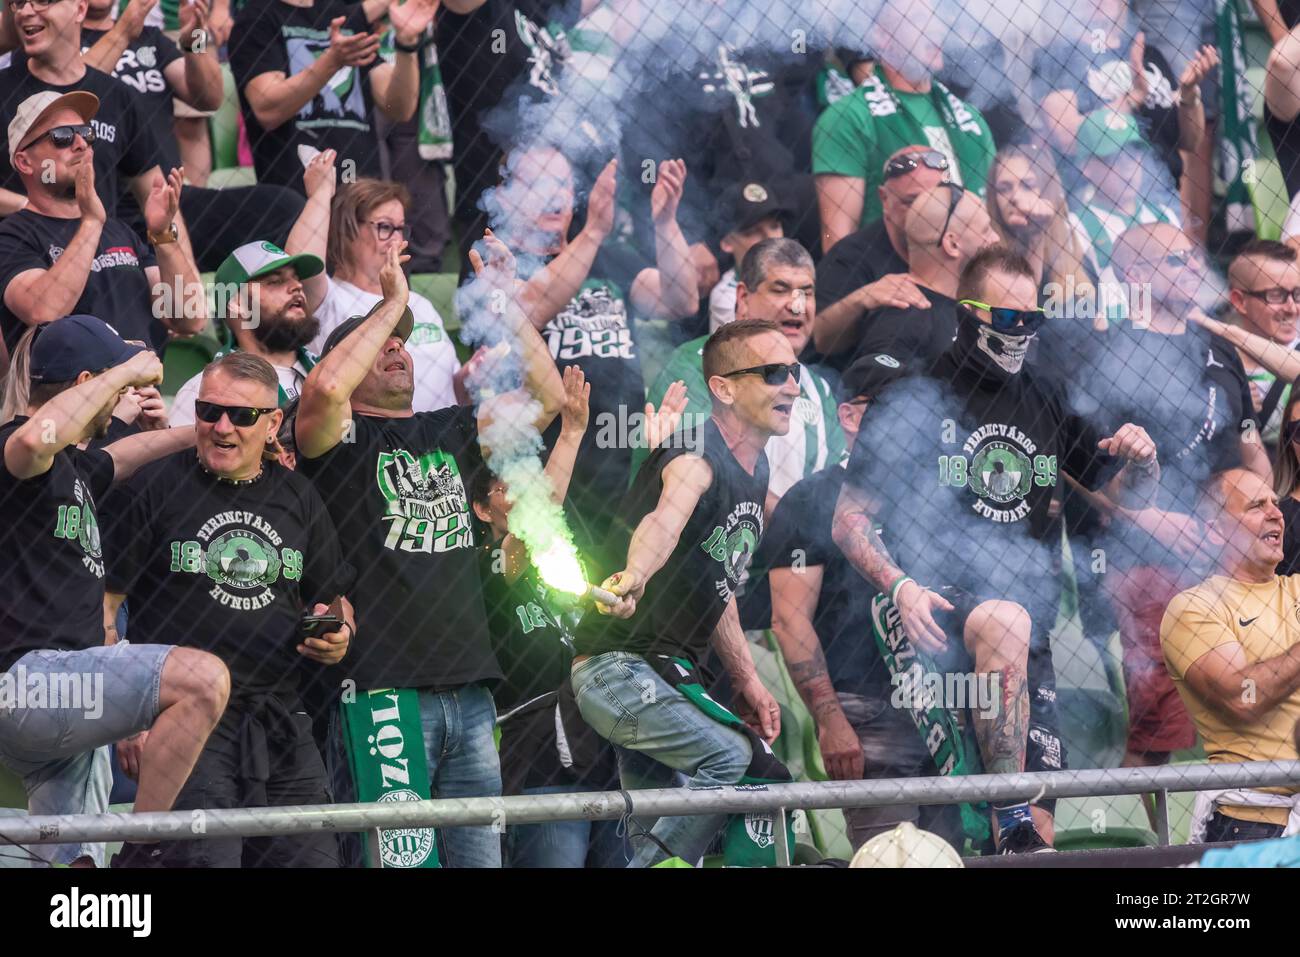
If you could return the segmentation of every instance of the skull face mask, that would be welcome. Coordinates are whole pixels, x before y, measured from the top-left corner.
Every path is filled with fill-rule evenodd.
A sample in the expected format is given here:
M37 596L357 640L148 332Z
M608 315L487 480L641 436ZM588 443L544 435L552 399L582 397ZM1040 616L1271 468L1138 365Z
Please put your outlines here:
M1035 334L1015 336L995 331L991 326L980 323L976 347L986 354L1004 371L1013 375L1019 372L1023 364L1030 343Z

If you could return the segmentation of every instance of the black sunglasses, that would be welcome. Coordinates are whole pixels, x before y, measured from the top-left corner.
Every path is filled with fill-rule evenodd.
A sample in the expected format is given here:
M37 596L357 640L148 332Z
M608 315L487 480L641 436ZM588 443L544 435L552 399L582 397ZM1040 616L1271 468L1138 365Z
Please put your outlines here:
M1047 317L1041 307L1030 310L1020 310L1008 307L993 306L973 300L966 299L959 301L959 305L970 311L971 307L987 310L991 318L991 324L995 331L1006 333L1030 334L1039 329Z
M942 171L946 171L950 168L948 159L943 153L937 150L926 150L912 152L890 159L885 166L883 177L886 181L909 173L923 165L931 169Z
M229 406L200 400L195 402L195 411L197 419L206 423L215 424L219 422L224 414L228 416L232 425L236 427L248 427L254 425L262 415L273 413L277 409L236 406Z
M730 377L751 374L759 375L768 386L782 386L791 375L797 383L800 379L801 363L789 363L774 363L736 370L723 374L724 377Z
M941 245L944 237L948 230L952 217L959 205L964 195L965 191L963 187L953 183L947 182L939 184L946 187L950 190L950 203L946 217L935 244L937 246Z
M63 125L52 128L34 140L24 148L29 148L44 139L48 137L56 148L65 149L73 145L77 136L80 135L87 145L91 145L97 140L93 127L88 124L76 124L74 125Z
M1300 287L1289 290L1281 287L1272 287L1264 290L1240 290L1245 294L1261 300L1270 305L1280 305L1286 303L1288 299L1300 305Z

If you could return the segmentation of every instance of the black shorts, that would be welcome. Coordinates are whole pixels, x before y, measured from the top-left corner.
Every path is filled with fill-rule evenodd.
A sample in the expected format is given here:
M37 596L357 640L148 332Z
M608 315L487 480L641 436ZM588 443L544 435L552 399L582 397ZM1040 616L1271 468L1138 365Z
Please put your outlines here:
M264 696L252 704L233 698L204 747L191 774L174 803L174 810L214 809L326 804L332 802L323 761L313 736L310 716ZM163 842L163 862L166 867L300 867L327 868L339 866L337 837L331 831L280 837L224 838Z

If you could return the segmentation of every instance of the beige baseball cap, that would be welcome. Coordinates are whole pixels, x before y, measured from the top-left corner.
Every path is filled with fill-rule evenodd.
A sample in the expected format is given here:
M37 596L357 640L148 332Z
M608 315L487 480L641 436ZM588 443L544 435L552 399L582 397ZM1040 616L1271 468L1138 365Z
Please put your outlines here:
M52 113L62 109L72 109L87 123L97 112L100 100L93 94L82 90L62 94L52 91L43 91L26 99L21 103L8 127L8 155L11 166L16 152L29 143L31 131L45 132L41 127L44 120Z

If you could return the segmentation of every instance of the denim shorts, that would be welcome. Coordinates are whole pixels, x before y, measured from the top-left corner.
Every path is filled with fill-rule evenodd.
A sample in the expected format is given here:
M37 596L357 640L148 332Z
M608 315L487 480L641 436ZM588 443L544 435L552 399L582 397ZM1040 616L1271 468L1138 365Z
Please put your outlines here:
M37 650L24 655L0 678L5 684L0 699L0 762L23 779L31 815L101 813L107 810L112 775L107 746L151 727L158 715L163 666L173 645L119 643L72 651ZM98 864L103 864L103 844L89 845L43 845L32 850L35 855L50 862L68 863L80 856L89 856Z

